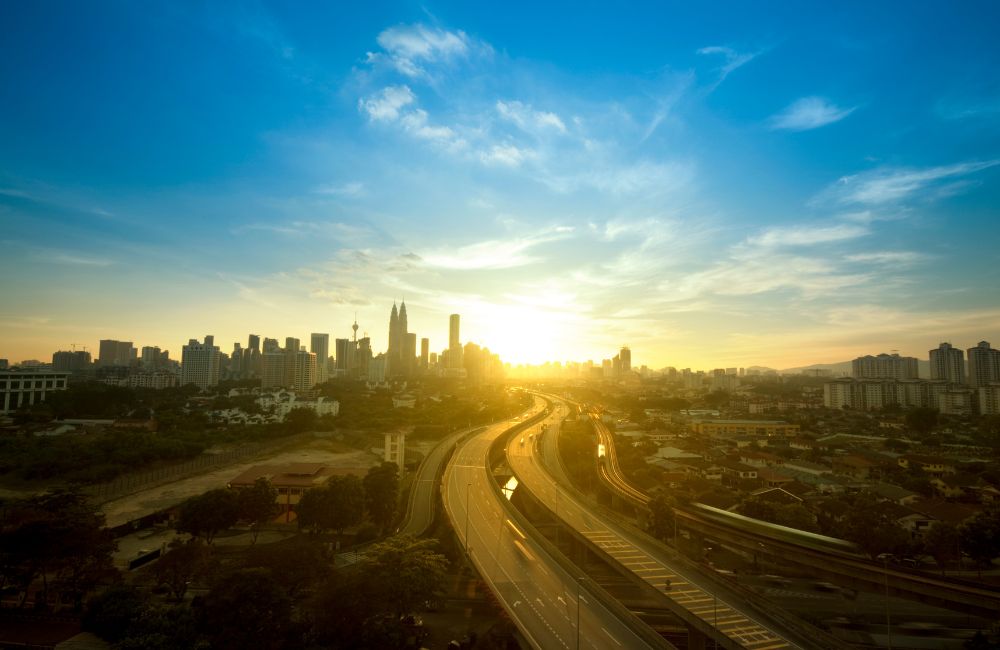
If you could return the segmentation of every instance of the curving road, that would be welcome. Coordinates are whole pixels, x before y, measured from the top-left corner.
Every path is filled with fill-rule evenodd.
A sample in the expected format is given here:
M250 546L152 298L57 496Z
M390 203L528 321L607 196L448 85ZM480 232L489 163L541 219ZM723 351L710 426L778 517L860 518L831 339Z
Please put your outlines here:
M555 402L556 408L546 420L526 433L526 443L522 446L519 440L513 440L507 447L508 463L521 484L566 523L620 564L669 598L672 610L692 625L719 639L721 644L733 647L775 650L780 648L819 647L774 624L761 621L759 615L738 603L732 595L668 558L664 549L658 548L598 513L593 512L570 491L560 486L548 472L538 452L539 446L545 446L546 462L552 462L560 422L568 411L560 402ZM548 429L542 432L543 423Z
M460 443L445 471L442 492L445 509L462 544L466 545L474 566L533 648L549 650L580 648L651 648L640 636L602 605L590 592L586 583L569 574L509 519L501 497L493 487L487 459L491 443L506 430L506 423L491 426ZM533 412L544 410L544 404L538 400Z

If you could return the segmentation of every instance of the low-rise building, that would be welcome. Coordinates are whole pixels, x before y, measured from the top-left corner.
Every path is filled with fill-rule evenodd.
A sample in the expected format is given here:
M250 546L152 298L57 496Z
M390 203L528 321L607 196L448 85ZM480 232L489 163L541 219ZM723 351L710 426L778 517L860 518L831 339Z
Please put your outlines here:
M800 429L799 425L777 420L697 420L691 423L692 432L711 437L750 435L769 437L775 436L784 437L797 435Z
M331 476L352 474L363 477L368 470L352 468L343 469L333 468L321 463L290 463L279 465L260 465L249 468L229 482L228 487L239 490L252 487L258 478L266 478L277 491L277 502L281 507L281 519L286 522L294 521L294 512L304 493L309 489L323 485Z
M40 371L18 371L0 371L0 414L9 414L21 407L31 405L45 401L47 396L53 392L66 390L70 372Z

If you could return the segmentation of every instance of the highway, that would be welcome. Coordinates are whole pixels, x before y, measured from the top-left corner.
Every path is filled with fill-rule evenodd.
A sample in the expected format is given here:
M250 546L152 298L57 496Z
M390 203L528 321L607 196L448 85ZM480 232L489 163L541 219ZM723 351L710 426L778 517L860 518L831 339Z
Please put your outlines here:
M549 650L561 648L641 648L664 647L651 645L643 637L601 604L587 583L566 571L509 518L503 499L494 488L487 458L491 443L509 427L505 423L491 426L460 443L446 468L442 488L444 506L461 544L465 545L476 569L533 648ZM539 399L532 411L539 412L545 407Z
M693 508L676 508L675 513L679 520L686 522L686 528L704 533L731 544L736 544L755 552L762 547L783 558L794 558L797 562L834 575L868 583L877 589L887 583L894 593L911 596L942 606L977 612L989 616L1000 608L1000 591L982 586L972 585L925 573L918 573L881 565L858 556L853 557L825 548L813 548L806 541L772 533L765 534L713 518ZM606 460L598 466L600 478L611 490L635 505L645 508L651 499L648 495L631 485L619 467L615 451L614 436L596 413L589 413L600 443L606 450Z
M558 458L556 440L560 422L568 412L566 405L556 402L554 411L544 422L548 429L542 434L542 424L534 427L522 437L512 440L507 448L508 460L522 487L527 489L568 525L617 562L669 598L675 606L670 609L700 629L718 630L731 647L766 649L805 647L821 647L771 623L765 624L757 613L738 603L730 596L720 596L719 587L668 559L663 549L655 548L645 540L637 539L627 530L592 510L576 498L575 493L562 487L548 473L538 453L539 446L544 446L547 462Z
M406 517L396 534L404 535L421 536L433 523L436 507L436 499L439 493L440 479L445 460L461 439L477 429L473 428L460 430L446 437L435 445L420 464L411 487Z

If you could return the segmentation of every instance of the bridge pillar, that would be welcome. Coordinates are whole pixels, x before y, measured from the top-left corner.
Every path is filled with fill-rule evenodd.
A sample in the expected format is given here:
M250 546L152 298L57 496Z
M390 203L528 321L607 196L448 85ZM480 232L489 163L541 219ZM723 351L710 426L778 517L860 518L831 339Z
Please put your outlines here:
M687 643L688 650L705 650L707 646L708 637L693 627L688 626L688 645Z

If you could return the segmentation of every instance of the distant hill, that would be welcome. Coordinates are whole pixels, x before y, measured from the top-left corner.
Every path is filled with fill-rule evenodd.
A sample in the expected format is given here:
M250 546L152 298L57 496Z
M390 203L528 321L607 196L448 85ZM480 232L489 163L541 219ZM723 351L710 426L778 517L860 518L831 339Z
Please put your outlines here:
M815 364L807 366L784 369L780 371L783 374L798 374L804 371L811 370L829 370L834 377L845 376L850 376L852 372L852 361L845 361L831 364ZM918 359L918 373L921 378L930 378L930 365L928 360Z

